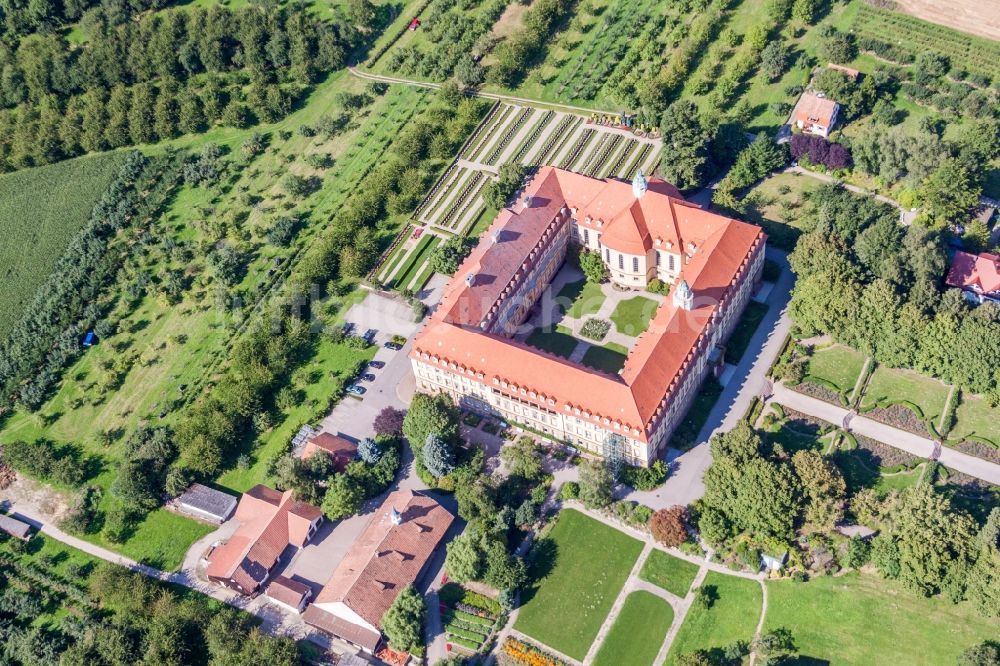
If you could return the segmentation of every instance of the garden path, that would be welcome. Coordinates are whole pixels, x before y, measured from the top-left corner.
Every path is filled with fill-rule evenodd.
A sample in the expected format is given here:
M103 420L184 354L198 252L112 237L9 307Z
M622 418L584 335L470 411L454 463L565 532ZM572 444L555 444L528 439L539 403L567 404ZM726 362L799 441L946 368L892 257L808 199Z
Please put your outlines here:
M641 569L653 548L652 541L646 541L640 554L631 570L628 578L619 593L612 607L598 632L583 661L584 666L589 666L593 661L600 647L621 611L629 594L638 588L636 584Z
M762 591L762 603L761 612L758 624L755 631L754 640L755 642L761 637L768 607L768 589L763 579L759 581ZM755 651L751 651L750 656L750 666L755 666L757 656Z
M674 605L674 618L661 646L656 659L654 663L659 664L665 663L668 652L680 629L693 602L694 596L694 591L702 585L709 569L705 566L701 566L687 593L684 598Z
M848 430L902 450L922 458L933 459L937 448L941 449L936 458L942 465L996 485L1000 485L1000 465L947 447L939 447L936 441L879 422L860 415L854 415L849 410L797 392L777 382L767 403L775 402L841 427L846 416L851 415Z

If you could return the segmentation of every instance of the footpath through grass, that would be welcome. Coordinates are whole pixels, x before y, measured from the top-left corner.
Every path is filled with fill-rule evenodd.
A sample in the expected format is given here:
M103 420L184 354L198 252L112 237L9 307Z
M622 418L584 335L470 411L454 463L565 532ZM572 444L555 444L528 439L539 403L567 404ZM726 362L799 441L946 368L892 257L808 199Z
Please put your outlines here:
M866 665L874 663L893 664L954 664L964 650L986 639L995 639L1000 633L1000 621L984 619L969 603L953 604L944 597L925 598L904 589L897 583L866 574L850 574L842 577L817 577L802 585L788 580L768 582L769 603L764 632L783 627L791 632L800 655L797 663L810 664Z
M593 662L593 666L617 666L625 664L632 666L647 666L653 664L674 616L673 610L669 603L648 591L635 591L627 597L621 611L604 640Z
M710 650L714 648L724 648L738 641L749 641L753 639L762 608L762 591L757 581L709 571L702 587L715 587L716 599L709 609L696 605L691 608L672 645L667 657L667 664L676 664L679 657L697 650ZM768 606L775 605L772 599Z
M682 598L686 595L698 572L698 566L659 550L654 549L645 562L638 577Z
M574 510L563 510L549 534L539 539L530 555L529 574L535 585L521 592L522 605L513 628L577 660L583 660L642 550L642 542Z
M106 153L62 162L0 176L0 285L0 339L8 334L75 236L89 219L93 208L115 176L124 158L124 153Z

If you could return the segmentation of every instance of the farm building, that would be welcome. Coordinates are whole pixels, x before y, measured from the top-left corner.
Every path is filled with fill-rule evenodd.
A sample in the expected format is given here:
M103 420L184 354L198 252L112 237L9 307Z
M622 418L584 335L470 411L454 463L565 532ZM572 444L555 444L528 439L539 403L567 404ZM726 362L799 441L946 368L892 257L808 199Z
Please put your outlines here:
M837 121L840 107L834 100L811 93L805 92L799 99L793 112L793 121L796 127L803 132L827 138Z
M11 536L22 540L26 540L30 539L33 527L27 523L10 516L0 515L0 530Z
M337 435L325 432L321 432L307 440L302 450L302 458L307 459L318 453L329 455L332 459L337 472L343 472L347 465L357 457L357 444Z
M206 576L212 581L246 595L256 594L281 560L286 549L290 547L301 548L313 537L323 520L322 512L312 505L294 500L292 491L281 492L259 484L242 495L234 516L240 526L226 542L214 546L208 554Z
M208 487L194 482L176 501L175 505L178 511L191 516L219 524L229 519L237 505L237 498L229 494Z
M314 603L306 609L303 619L309 624L373 654L381 641L382 617L405 587L419 580L425 568L454 519L451 513L430 497L409 491L397 491L389 495L365 530L355 542L318 595Z
M274 577L266 589L265 595L277 604L294 612L301 613L313 595L311 588L307 585L298 581L280 575Z

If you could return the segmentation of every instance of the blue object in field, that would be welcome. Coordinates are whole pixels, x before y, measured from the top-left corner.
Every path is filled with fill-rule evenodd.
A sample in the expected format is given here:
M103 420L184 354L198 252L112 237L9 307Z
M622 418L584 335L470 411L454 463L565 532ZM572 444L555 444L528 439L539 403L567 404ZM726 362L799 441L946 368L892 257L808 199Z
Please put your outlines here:
M89 331L86 335L83 343L83 347L86 348L91 346L94 344L96 337L94 331Z

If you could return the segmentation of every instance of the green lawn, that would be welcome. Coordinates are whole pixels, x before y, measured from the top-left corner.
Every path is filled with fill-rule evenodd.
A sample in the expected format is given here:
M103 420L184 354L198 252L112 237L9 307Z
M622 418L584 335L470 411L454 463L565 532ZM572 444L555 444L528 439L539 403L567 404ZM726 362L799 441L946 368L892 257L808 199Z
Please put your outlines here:
M529 573L535 584L521 593L522 605L513 628L575 659L583 660L643 547L640 541L574 510L563 510L551 532L537 541L530 556Z
M166 571L173 571L179 569L190 546L200 538L216 530L214 526L208 525L162 509L152 512L140 523L127 541L120 545L111 543L104 538L103 534L87 535L87 540L95 542L135 560Z
M960 403L956 411L956 424L948 435L950 439L963 439L973 435L993 442L995 446L1000 446L1000 408L993 408L982 396L963 393Z
M613 374L618 373L624 366L628 353L628 349L615 343L608 343L603 346L593 346L588 349L582 358L582 363L592 368Z
M621 611L604 640L593 662L594 666L618 666L624 664L631 666L645 666L653 664L674 616L673 610L669 603L648 591L635 591L627 597Z
M0 176L0 271L0 339L6 336L52 271L72 240L90 218L92 209L116 175L124 153L103 153Z
M679 597L683 598L687 593L698 572L698 566L690 562L673 556L660 550L653 549L643 566L639 575L641 579L658 586Z
M814 378L832 384L841 392L849 392L853 390L864 364L865 357L857 351L843 345L835 344L815 351L809 359L807 375L806 379Z
M764 631L781 627L791 631L800 656L797 663L808 664L830 663L835 664L954 664L964 650L977 643L1000 635L1000 621L983 619L969 603L954 605L944 597L925 598L904 589L896 582L864 574L850 574L842 577L817 577L803 584L786 581L768 582L769 603Z
M727 647L738 641L749 641L753 638L760 616L762 604L762 591L757 581L737 577L710 571L701 586L714 586L717 597L709 609L696 605L692 606L667 655L667 664L675 664L679 656L699 650L708 650Z
M555 331L546 331L542 328L535 329L525 340L526 344L545 351L567 358L571 355L579 341L571 334L570 330L562 326L556 326Z
M915 404L922 412L922 416L935 424L945 408L949 389L947 385L934 379L909 370L887 368L880 365L873 374L865 390L862 402L862 409L871 406L878 402L886 402L893 403L905 401Z
M600 284L582 280L577 282L568 283L558 292L559 305L569 317L580 319L587 315L597 313L606 299Z
M636 296L629 299L621 301L615 308L610 317L619 333L633 336L637 336L646 330L659 305L657 301L641 296Z
M750 301L727 343L725 355L725 362L732 364L736 364L740 362L754 334L768 310L768 304L755 301Z

